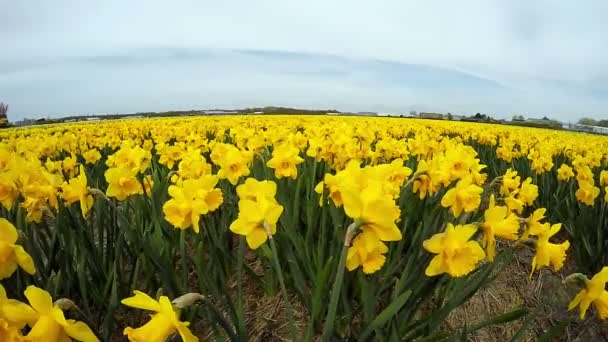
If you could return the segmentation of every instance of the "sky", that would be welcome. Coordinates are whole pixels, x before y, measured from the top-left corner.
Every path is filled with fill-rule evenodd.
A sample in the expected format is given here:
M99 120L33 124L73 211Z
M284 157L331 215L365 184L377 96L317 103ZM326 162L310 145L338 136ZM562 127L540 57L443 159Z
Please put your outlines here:
M341 1L230 0L222 1L97 0L93 1L67 0L0 0L0 100L9 104L9 120L75 115L220 108L239 108L270 105L309 108L406 113L412 110L446 112L457 114L489 113L498 118L509 118L516 114L532 117L549 117L572 123L581 117L608 118L608 21L604 20L608 9L607 1L518 1L404 1Z

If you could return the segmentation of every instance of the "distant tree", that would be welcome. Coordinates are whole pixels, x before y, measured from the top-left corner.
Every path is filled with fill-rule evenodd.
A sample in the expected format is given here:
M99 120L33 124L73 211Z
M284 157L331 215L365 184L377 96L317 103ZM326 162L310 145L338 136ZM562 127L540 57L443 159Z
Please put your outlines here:
M7 127L8 125L7 113L8 111L8 104L4 104L3 102L0 102L0 128Z
M410 112L410 116L417 116L417 112L415 110L411 110Z
M448 120L453 120L453 115L449 112L448 111L447 116Z
M608 119L602 119L604 120L599 120L597 123L598 126L604 127L608 127Z
M525 121L525 119L523 115L514 115L512 119L512 121Z
M584 125L595 126L599 123L595 120L591 118L581 118L578 122L578 124Z

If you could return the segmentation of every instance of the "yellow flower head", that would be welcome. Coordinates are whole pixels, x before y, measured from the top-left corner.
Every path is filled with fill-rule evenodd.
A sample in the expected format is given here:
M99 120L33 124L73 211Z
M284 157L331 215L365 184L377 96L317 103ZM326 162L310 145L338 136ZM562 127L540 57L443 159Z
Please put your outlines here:
M523 233L521 239L527 239L529 235L537 235L542 234L544 230L544 226L540 221L545 218L546 209L544 208L537 209L525 220L526 228Z
M580 319L584 319L589 306L593 303L601 320L608 318L608 291L605 290L606 282L608 282L608 267L603 267L601 271L594 275L591 280L586 280L585 288L578 292L578 293L569 304L568 309L570 311L579 305L580 311Z
M557 176L558 180L565 181L569 180L570 178L574 177L574 173L571 167L567 164L563 164L558 168L557 172Z
M274 199L277 190L277 186L275 182L266 180L260 181L253 178L247 178L245 182L236 188L237 194L240 199L244 199L251 200L256 202L264 198L269 199Z
M245 236L248 244L251 249L256 249L265 242L269 238L265 225L267 225L272 235L276 234L276 224L283 211L283 207L271 199L263 197L255 201L248 199L241 199L238 204L239 210L237 219L230 225L229 229L236 234Z
M82 156L85 160L86 164L93 165L98 162L101 158L101 153L96 149L90 149L82 154Z
M32 328L25 337L26 341L62 342L72 338L78 341L89 342L95 342L99 341L88 326L85 323L65 318L62 309L58 305L53 303L52 298L49 293L44 290L34 286L28 286L24 293L29 302L29 305L16 301L12 301L4 306L3 310L5 315L13 319L20 324L26 324Z
M124 333L131 342L164 342L173 334L178 333L184 342L194 342L199 341L197 337L193 335L189 328L189 322L180 321L180 310L174 308L171 303L168 297L162 295L158 301L139 291L134 291L134 296L122 300L121 303L127 306L148 311L155 312L151 315L151 319L144 325L138 328L128 327L124 329Z
M373 184L361 190L353 186L345 186L342 192L342 198L346 215L356 221L360 222L362 229L372 229L380 241L401 241L402 235L395 222L399 219L400 213L400 209L394 202L392 196L384 193L380 187Z
M61 187L62 192L62 196L66 204L70 205L76 202L80 202L81 211L83 216L85 219L88 212L92 206L94 201L92 196L89 192L87 185L87 178L83 167L81 164L79 175L63 183Z
M532 179L529 177L522 183L518 193L518 198L526 205L532 205L538 196L538 186L532 183Z
M429 239L423 242L423 246L428 252L436 254L431 261L425 271L426 276L433 276L446 273L453 277L461 277L466 275L473 271L479 262L485 258L485 253L477 241L468 241L476 233L477 229L474 225L460 225L454 226L448 222L445 232L436 234Z
M77 159L76 157L72 155L73 156L67 157L62 161L62 168L65 173L69 175L72 175L75 171L78 165Z
M494 202L494 198L493 194L490 198L489 207L484 213L484 220L482 227L484 234L483 243L485 247L488 260L493 262L495 255L496 237L498 237L509 240L516 240L519 228L519 222L518 217L514 214L509 212L508 208L504 206L496 206Z
M608 170L604 170L600 172L599 185L602 186L607 186L608 184Z
M297 178L297 165L305 161L299 155L299 149L285 143L284 145L276 147L273 151L271 159L265 164L270 168L275 169L275 176L279 179L285 177L295 179Z
M578 183L579 187L576 192L575 195L578 201L583 203L589 206L594 206L595 199L597 198L600 192L600 189L587 181L582 181Z
M18 233L15 227L7 220L3 218L0 218L0 279L5 279L9 277L14 273L18 266L30 274L35 274L36 270L31 256L24 250L22 246L16 244L18 237Z
M223 196L221 190L214 188L218 181L218 177L214 175L205 175L198 179L189 179L185 180L179 185L171 185L168 190L169 194L172 198L163 205L163 212L167 221L177 228L181 229L185 229L192 226L194 231L198 233L200 216L216 210L220 206L223 201Z
M560 270L563 266L564 261L566 257L566 252L570 245L569 241L566 241L560 244L549 243L549 239L561 229L561 224L550 225L548 222L542 225L543 229L537 235L538 238L536 242L536 253L532 261L532 272L539 270L543 267L550 267L555 271Z
M352 244L348 249L347 253L346 266L349 271L352 271L361 266L364 273L369 274L379 271L385 262L385 258L384 254L388 252L388 248L377 236L373 229L367 228L363 228L361 233L354 238Z
M138 146L132 148L128 141L125 141L117 152L109 156L105 164L111 168L135 169L140 172L144 172L150 165L151 159L151 153Z
M577 172L576 178L578 183L588 183L592 185L594 184L594 177L593 172L589 166L587 165L578 165L576 169L576 174Z
M106 180L108 183L108 187L105 193L110 197L114 197L120 201L124 200L131 195L143 194L143 189L141 184L137 178L138 170L137 168L131 168L117 167L106 170L105 175Z
M0 173L0 203L8 210L12 209L15 202L19 195L19 190L16 183L16 176L14 172L8 171Z
M471 177L467 177L457 182L456 186L446 192L441 201L441 205L452 210L454 217L459 217L462 212L471 212L476 210L481 203L481 195L484 189L473 183Z
M435 191L435 184L433 184L433 179L430 174L431 168L429 164L424 160L420 160L418 164L416 172L413 177L415 177L412 186L412 192L419 194L419 198L422 200L428 195L432 195Z
M221 144L212 152L217 152L217 157L212 156L212 160L215 158L214 162L221 167L217 174L220 179L227 179L232 185L236 185L240 177L247 177L250 173L247 159L239 149L232 145ZM218 153L218 149L222 151Z
M505 173L502 178L502 184L500 190L501 195L505 196L509 196L512 192L518 189L520 185L520 178L517 174L517 171L514 171L509 168Z

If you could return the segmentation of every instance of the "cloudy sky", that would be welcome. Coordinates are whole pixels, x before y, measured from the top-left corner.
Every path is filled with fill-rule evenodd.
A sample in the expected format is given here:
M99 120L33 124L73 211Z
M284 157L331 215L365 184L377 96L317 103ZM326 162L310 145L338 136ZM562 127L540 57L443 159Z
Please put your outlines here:
M0 0L0 100L9 103L9 120L34 117L212 108L236 108L271 105L382 112L437 111L465 114L480 112L508 118L515 114L537 117L548 116L566 121L574 121L581 116L608 117L608 23L608 1L590 1L404 1L327 1L243 0L239 1L75 0Z

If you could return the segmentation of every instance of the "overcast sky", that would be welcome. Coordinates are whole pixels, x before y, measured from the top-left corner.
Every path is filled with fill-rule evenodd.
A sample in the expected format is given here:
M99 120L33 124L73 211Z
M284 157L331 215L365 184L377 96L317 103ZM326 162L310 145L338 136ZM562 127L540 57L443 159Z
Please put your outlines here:
M366 1L287 1L283 0L243 1L69 0L0 0L0 100L9 103L9 119L71 115L278 105L360 111L405 112L412 110L460 113L489 113L508 118L515 114L537 117L546 116L572 122L582 116L608 118L608 1L603 1Z

